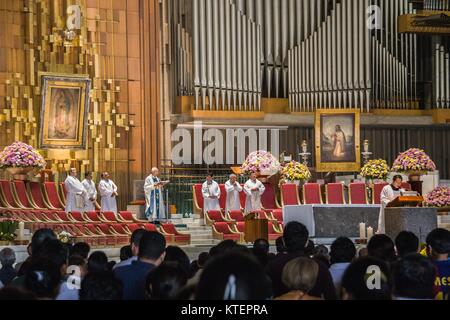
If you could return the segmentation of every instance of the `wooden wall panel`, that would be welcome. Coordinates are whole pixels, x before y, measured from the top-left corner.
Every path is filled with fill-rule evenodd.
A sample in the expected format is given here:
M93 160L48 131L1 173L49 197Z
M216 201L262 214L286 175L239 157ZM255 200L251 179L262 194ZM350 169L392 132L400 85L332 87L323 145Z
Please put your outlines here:
M97 180L101 171L109 170L119 187L120 194L119 205L123 210L132 199L131 188L132 180L145 178L152 166L159 166L159 111L160 107L159 80L159 0L131 0L123 1L101 0L72 0L52 1L15 0L1 1L0 10L0 149L18 139L37 147L39 126L39 115L41 103L39 78L42 72L76 74L87 74L92 80L91 109L89 117L88 141L86 150L63 152L59 150L41 150L59 180L64 179L66 170L71 166L76 165L82 173L88 170L95 171ZM62 34L65 28L67 6L73 4L81 5L82 13L82 26L79 32L79 39L71 43L62 40Z

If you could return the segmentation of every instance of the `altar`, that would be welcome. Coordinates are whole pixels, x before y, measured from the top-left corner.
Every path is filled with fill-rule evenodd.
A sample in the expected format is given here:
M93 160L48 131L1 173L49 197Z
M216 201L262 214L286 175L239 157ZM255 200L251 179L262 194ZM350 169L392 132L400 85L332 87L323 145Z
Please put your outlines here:
M308 229L310 237L315 238L334 238L344 236L344 237L355 238L359 237L359 224L362 222L376 230L378 227L378 221L380 209L380 205L295 205L293 206L285 206L283 209L283 217L285 225L292 221L296 221L304 224Z

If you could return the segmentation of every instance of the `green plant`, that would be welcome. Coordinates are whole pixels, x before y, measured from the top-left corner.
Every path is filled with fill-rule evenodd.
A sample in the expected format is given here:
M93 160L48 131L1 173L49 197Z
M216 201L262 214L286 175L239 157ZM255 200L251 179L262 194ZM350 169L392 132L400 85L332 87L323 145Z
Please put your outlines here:
M16 236L15 231L17 230L18 226L18 221L10 220L3 220L5 221L0 221L0 241L12 241L14 240Z

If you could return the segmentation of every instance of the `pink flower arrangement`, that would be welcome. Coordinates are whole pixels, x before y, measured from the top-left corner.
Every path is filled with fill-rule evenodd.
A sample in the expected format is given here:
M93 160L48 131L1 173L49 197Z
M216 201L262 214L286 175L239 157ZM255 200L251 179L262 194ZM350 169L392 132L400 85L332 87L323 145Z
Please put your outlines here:
M422 149L412 148L400 154L394 162L392 169L392 171L397 172L405 172L436 171L436 165L431 159Z
M15 142L4 149L0 154L0 168L17 167L15 168L30 167L45 168L46 162L44 159L33 147L22 142Z
M259 173L263 175L271 175L275 174L279 172L281 168L279 161L269 152L265 151L257 151L250 154L245 161L241 167L241 172L245 174L254 173Z
M445 186L439 186L431 192L425 196L425 202L427 206L432 207L446 207L450 206L450 188Z

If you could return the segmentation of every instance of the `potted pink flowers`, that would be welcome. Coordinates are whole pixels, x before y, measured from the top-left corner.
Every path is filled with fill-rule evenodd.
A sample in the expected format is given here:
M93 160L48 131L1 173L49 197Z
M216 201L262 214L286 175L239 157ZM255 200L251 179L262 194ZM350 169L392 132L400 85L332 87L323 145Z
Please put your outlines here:
M31 146L22 142L15 142L4 149L0 154L0 168L5 169L16 178L20 179L23 176L32 171L36 169L42 169L46 167L46 162L42 156Z
M450 208L450 187L444 186L440 186L436 188L431 192L425 196L425 205L429 207L435 207L441 209L438 211L444 211L448 212Z
M431 159L423 150L416 148L412 148L400 154L394 162L392 169L393 172L405 173L410 176L410 181L420 181L420 176L428 172L436 171L436 165Z
M260 176L271 176L276 174L281 170L281 166L278 160L269 152L259 150L261 151L256 151L250 154L242 165L241 168L241 173L245 174L256 173Z

